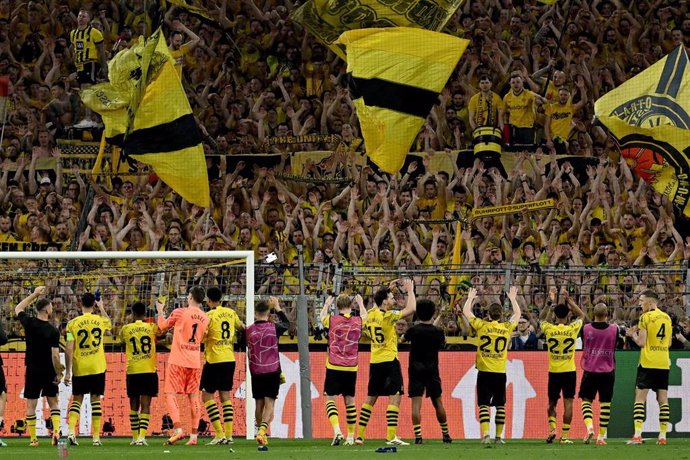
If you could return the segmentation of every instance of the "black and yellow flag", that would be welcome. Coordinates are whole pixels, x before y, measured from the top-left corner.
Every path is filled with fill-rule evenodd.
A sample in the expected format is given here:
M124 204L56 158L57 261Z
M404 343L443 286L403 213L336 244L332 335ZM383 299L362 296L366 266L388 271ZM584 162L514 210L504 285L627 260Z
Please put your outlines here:
M681 45L666 56L630 80L601 97L595 104L595 115L605 125L616 140L622 155L639 176L652 185L655 190L672 200L674 208L690 217L690 206L688 200L690 189L690 64L686 50Z
M401 27L420 28L440 32L458 8L464 4L465 0L437 0L432 2L424 0L408 0L397 2L392 2L368 0L307 0L304 4L291 13L291 18L302 25L317 38L342 58L345 59L344 49L336 43L341 34L349 30L369 28Z
M205 0L165 0L162 5L166 9L166 3L176 6L186 11L190 14L197 17L203 22L218 28L224 29L223 25L214 17L206 7L207 5Z
M361 126L367 154L373 162L386 172L397 173L403 164L413 142L437 98L458 62L469 42L450 35L414 28L395 27L391 28L354 30L343 33L337 42L347 46L348 84Z
M104 121L106 138L114 145L122 146L125 157L134 159L151 166L160 178L187 201L202 207L210 206L209 183L200 135L184 90L177 74L167 46L159 29L145 41L141 41L134 47L119 53L109 63L110 82L93 86L83 92L82 96L85 104L101 115Z

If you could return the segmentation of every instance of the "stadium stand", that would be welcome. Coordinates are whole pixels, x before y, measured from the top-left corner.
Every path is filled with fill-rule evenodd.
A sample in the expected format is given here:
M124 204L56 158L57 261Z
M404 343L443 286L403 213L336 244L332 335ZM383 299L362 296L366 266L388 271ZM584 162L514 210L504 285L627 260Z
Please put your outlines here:
M374 286L401 276L414 276L421 295L437 299L449 338L468 334L460 315L463 286L484 286L480 311L501 294L507 281L518 280L530 328L535 329L550 286L566 286L586 308L603 299L621 324L632 324L639 315L635 295L650 286L658 289L664 304L678 306L675 316L684 323L690 253L687 223L674 215L671 203L636 175L601 127L592 123L594 100L651 65L681 43L690 47L690 6L687 1L576 1L568 18L563 1L548 5L532 1L475 0L466 2L446 26L445 32L473 40L417 137L401 174L391 177L367 162L360 126L345 84L346 63L288 17L296 5L272 1L206 2L213 21L203 20L172 5L164 14L164 28L201 132L211 185L212 208L204 210L185 202L143 165L132 164L126 175L101 175L93 182L90 174L102 129L101 121L79 101L83 56L69 44L80 14L78 2L0 0L0 74L10 78L0 180L0 242L3 250L254 250L261 261L274 252L278 259L257 269L257 295L297 295L297 247L303 245L308 291L317 305L328 292L361 292L369 306ZM505 97L515 79L538 95L531 143L514 142L497 160L483 160L472 153L472 129L479 115L470 102L487 74L497 95ZM157 10L144 11L142 0L85 2L90 26L103 37L102 49L108 57L149 33ZM455 220L466 221L475 207L515 205L511 214L479 218L456 234ZM80 287L60 299L59 318L63 322L77 314ZM553 197L556 206L528 212L519 204ZM3 316L9 319L12 302L30 292L23 286L3 300ZM21 329L11 320L10 336ZM557 115L568 109L565 124Z

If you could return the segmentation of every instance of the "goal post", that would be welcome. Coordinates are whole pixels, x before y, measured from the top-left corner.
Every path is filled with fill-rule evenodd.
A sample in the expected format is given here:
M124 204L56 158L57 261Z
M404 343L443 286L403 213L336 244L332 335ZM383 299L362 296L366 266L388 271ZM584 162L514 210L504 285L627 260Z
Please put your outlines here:
M223 294L223 303L243 310L244 322L248 325L254 323L255 277L255 255L253 251L100 251L67 252L47 251L43 252L0 252L0 298L3 315L12 319L15 305L40 285L48 286L46 296L54 301L54 321L62 332L67 321L80 312L78 307L80 294L100 289L113 320L113 329L122 327L127 309L135 301L144 302L150 314L155 307L155 300L164 296L167 312L185 303L187 289L195 284L204 287L218 286ZM248 364L248 356L244 354L244 366L238 366L238 372L244 372L241 380L235 379L235 384L244 380L244 415L246 435L251 439L254 431L255 404L251 392L251 383ZM17 341L21 341L21 328L14 319L8 325L9 331ZM116 380L117 392L125 384L124 366L116 367L124 375L107 377ZM152 412L164 407L164 394L160 391L158 401ZM164 379L160 364L168 359L163 356L159 361L159 381ZM232 390L236 396L240 391L239 384ZM124 363L124 357L118 357L118 364ZM153 418L162 415L152 413ZM21 387L14 393L19 395Z

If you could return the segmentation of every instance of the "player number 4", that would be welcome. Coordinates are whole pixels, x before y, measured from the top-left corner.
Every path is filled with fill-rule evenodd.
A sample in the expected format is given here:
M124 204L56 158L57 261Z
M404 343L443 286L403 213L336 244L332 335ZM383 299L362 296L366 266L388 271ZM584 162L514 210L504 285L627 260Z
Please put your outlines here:
M657 334L656 333L656 337L662 341L665 339L666 335L666 331L665 324L662 324Z

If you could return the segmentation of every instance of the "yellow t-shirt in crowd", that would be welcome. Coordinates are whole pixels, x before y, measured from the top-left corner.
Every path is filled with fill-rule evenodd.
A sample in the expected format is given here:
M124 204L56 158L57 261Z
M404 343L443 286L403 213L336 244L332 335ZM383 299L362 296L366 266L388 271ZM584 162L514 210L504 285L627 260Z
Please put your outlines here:
M528 90L524 89L519 95L515 95L511 89L503 98L505 109L509 114L509 124L518 128L533 128L536 120L536 98L534 93Z

